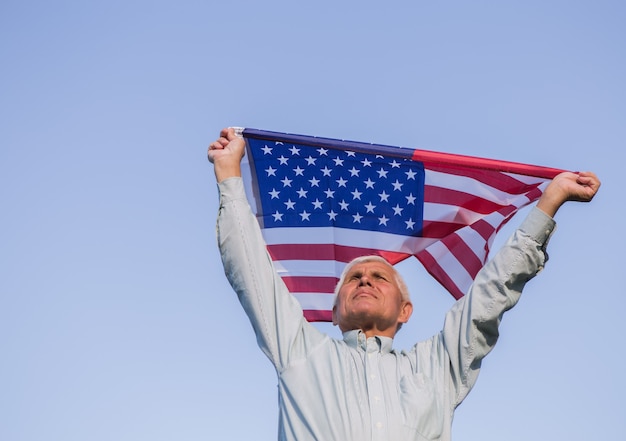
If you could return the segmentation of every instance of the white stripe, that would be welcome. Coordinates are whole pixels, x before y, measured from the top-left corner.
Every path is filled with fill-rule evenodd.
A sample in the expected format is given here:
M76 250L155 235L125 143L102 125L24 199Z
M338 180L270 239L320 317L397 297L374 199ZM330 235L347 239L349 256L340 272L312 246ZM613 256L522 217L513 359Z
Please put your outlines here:
M427 251L432 256L447 274L452 279L454 283L464 294L474 280L461 264L449 251L441 242L437 242L432 245Z
M484 262L484 258L487 252L484 249L487 241L475 230L471 228L465 228L456 232L457 234L462 240L473 252L477 256L481 262ZM481 255L476 254L477 252Z
M549 179L533 176L517 174L514 173L502 172L502 174L509 176L526 184L541 184L541 186L547 185L550 181Z
M303 309L308 310L323 310L330 311L333 309L335 296L332 294L308 293L292 293L300 303Z
M475 179L467 177L448 174L446 173L427 170L425 176L425 185L448 189L465 193L472 194L489 201L504 205L508 205L515 199L520 195L511 194L488 185ZM538 178L530 179L522 179L523 176L512 174L507 175L526 184L538 184L546 180Z
M338 277L341 273L346 265L346 263L332 260L277 260L273 262L276 270L280 276L315 277Z
M241 161L241 166L242 180L244 184L244 188L246 195L248 201L250 206L253 213L258 213L258 211L256 203L256 199L253 194L252 186L253 180L251 171L251 167L250 163L248 159L249 151L248 143L246 139L247 151Z
M464 225L474 223L485 215L459 206L437 203L425 202L424 205L424 214L423 212L424 221L447 222L453 223L464 224Z
M495 227L499 226L504 219L503 215L497 212L493 212L486 215L467 209L453 205L434 203L424 203L424 221L447 222L465 224L469 225L481 219L481 218L488 222ZM528 204L531 200L524 194L513 196L506 201L506 204L514 206L518 209Z
M263 234L266 244L271 245L297 244L301 245L314 244L333 244L354 247L372 248L384 251L413 254L427 247L434 239L406 236L380 232L329 227L286 227L284 228L269 228L263 229Z

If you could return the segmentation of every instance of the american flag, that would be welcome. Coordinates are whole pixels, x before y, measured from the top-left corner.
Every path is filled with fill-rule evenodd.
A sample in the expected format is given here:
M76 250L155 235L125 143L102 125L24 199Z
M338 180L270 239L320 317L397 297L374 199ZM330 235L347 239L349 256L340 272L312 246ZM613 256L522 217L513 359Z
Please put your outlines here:
M519 209L538 199L548 182L562 170L516 163L404 148L249 129L239 129L247 143L243 171L247 197L260 225L274 266L290 291L301 304L308 321L331 321L334 288L346 263L358 256L376 254L394 264L415 255L430 274L456 298L462 297L487 259L490 247L497 232Z

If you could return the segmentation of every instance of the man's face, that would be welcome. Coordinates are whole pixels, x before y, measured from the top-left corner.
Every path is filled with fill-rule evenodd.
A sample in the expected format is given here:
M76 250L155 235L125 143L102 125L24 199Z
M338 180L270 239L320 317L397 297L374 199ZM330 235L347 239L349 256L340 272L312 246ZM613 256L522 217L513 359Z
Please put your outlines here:
M335 307L333 309L333 323L339 326L342 332L354 329L362 329L368 336L377 335L394 336L400 323L404 323L408 320L412 312L412 304L408 301L402 300L402 295L397 284L394 270L390 265L376 261L357 263L350 269L338 291Z

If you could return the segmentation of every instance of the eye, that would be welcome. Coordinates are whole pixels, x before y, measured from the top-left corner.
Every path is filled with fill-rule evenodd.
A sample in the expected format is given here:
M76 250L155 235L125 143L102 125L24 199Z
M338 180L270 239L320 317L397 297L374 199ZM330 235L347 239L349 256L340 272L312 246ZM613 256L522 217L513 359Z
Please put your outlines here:
M362 276L362 274L358 272L356 272L351 274L350 274L347 279L350 280L357 280L361 278Z
M373 275L376 279L381 280L387 281L388 280L387 276L381 273L374 273Z

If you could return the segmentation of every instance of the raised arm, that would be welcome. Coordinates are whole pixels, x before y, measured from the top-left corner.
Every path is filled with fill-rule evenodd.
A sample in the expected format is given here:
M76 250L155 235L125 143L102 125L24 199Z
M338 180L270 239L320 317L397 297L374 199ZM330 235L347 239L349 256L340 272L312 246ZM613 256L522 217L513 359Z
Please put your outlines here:
M237 135L233 128L222 130L218 139L209 146L208 157L213 164L220 194L220 205L217 222L218 242L226 276L237 295L254 329L259 346L279 371L295 359L303 358L308 350L323 338L323 335L305 320L299 303L288 291L282 280L276 272L262 236L259 225L247 201L242 180L240 163L245 153L245 141Z
M537 207L551 217L554 217L559 208L567 201L590 202L600 188L600 181L594 173L590 172L581 172L579 173L565 172L556 176L548 186L537 203Z
M208 159L214 166L214 170L217 182L219 183L231 177L241 177L241 161L245 153L245 140L236 134L234 128L226 128L221 130L219 138L214 142L210 144L208 151Z
M451 373L456 392L455 403L460 403L476 381L482 360L493 348L498 338L502 315L516 304L526 283L541 271L547 259L545 251L549 239L556 225L552 218L563 204L568 201L588 202L594 197L600 186L600 182L594 173L589 172L575 173L566 172L556 176L546 189L537 204L521 225L490 262L486 264L477 276L468 294L458 301L447 314L443 334L446 350L450 358Z

